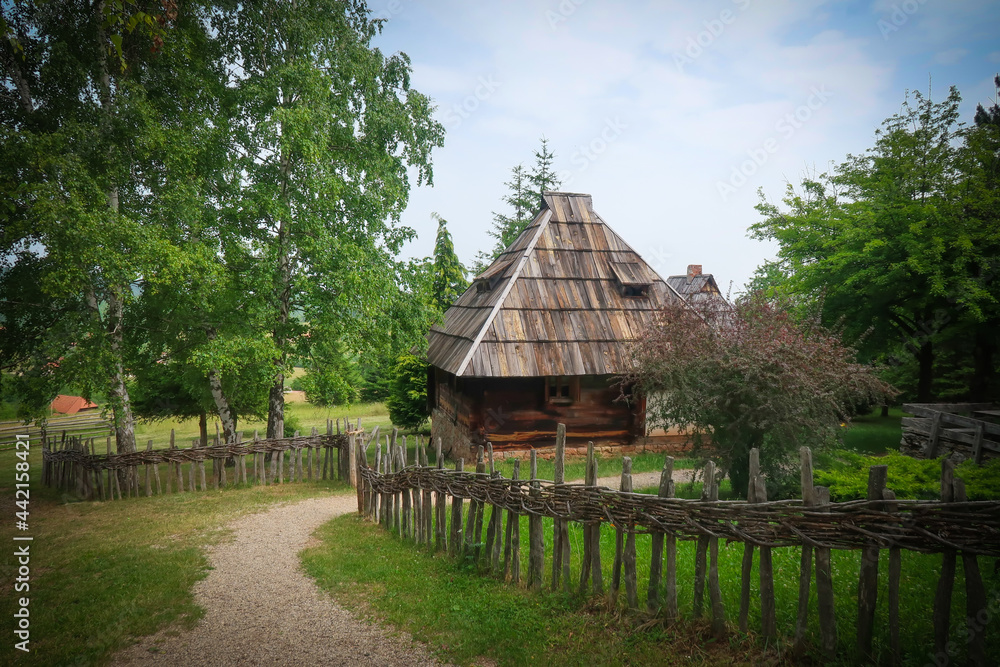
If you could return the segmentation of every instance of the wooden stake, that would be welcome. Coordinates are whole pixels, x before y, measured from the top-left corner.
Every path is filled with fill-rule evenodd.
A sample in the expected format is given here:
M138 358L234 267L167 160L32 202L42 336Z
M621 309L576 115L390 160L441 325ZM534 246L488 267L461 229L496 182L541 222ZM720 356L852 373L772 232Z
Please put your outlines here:
M952 551L945 551L942 555L942 569L935 596L933 614L934 648L936 655L947 655L948 636L950 625L951 602L956 568L956 553ZM946 503L954 502L954 463L949 459L942 459L941 486L941 502ZM939 417L941 413L937 412L935 416Z
M899 593L901 569L900 552L899 547L891 547L889 551L889 566L888 605L891 663L900 666L902 654L900 635L899 602ZM886 512L894 513L899 510L894 492L889 489L883 489L882 496L885 501L884 508Z
M529 517L529 558L528 587L537 592L541 590L544 561L544 539L542 529L542 518L532 513ZM537 479L537 451L532 449L530 455L530 495L535 496L540 495L540 485Z
M873 661L872 644L877 597L879 549L878 544L862 547L861 565L859 574L858 603L857 648L860 659L867 661ZM870 501L881 500L887 477L887 468L883 465L870 467L867 497Z
M436 512L435 523L435 550L440 551L447 551L446 516L446 494L442 491L437 491L435 508ZM435 438L435 446L436 466L438 470L443 470L444 461L442 453L442 441L440 437Z
M453 495L451 506L451 533L449 541L449 556L456 558L460 556L462 545L462 498ZM459 472L463 471L464 465L464 460L460 457L456 462L455 470Z
M837 641L837 633L835 613L834 592L832 577L831 549L824 547L816 547L816 579L822 651L827 660L835 657ZM814 492L817 506L823 511L828 512L830 500L829 488L823 487L815 487ZM892 576L892 560L890 555L890 580Z
M712 617L712 632L716 640L723 640L726 634L725 617L718 572L718 537L709 537L709 562L708 583ZM706 473L710 486L709 500L713 502L718 500L719 485L715 475L714 464L710 461L706 468Z
M968 664L978 667L987 664L985 641L986 626L989 619L989 613L987 607L986 591L982 579L976 555L964 552L962 556L966 594L966 618L968 642ZM964 480L955 477L953 484L955 502L966 502L967 498Z
M627 528L623 555L624 577L627 604L629 609L634 610L638 608L637 585L637 575L636 550L634 524L630 524ZM631 473L632 462L630 457L623 457L623 471L621 481L621 491L627 493L633 493L633 486Z
M663 558L663 549L665 534L661 532L653 532L652 536L650 573L647 594L647 608L654 613L660 606L660 583L662 574ZM658 497L667 498L671 496L672 476L674 459L667 455L661 472L658 491Z
M798 605L798 611L793 648L793 655L800 657L804 654L806 647L806 633L808 625L808 607L809 595L812 573L812 546L803 543L801 550ZM815 506L811 452L808 447L800 447L800 481L803 507L808 508Z

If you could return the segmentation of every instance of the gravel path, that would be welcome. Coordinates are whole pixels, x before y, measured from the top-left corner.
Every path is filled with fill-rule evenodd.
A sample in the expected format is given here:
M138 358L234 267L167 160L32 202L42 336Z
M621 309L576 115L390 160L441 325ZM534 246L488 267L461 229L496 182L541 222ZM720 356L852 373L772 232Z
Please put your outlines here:
M210 575L195 585L195 601L207 611L195 629L172 636L170 630L148 638L116 655L112 665L299 665L433 665L440 664L405 634L357 619L338 605L300 570L298 553L309 544L312 532L327 520L358 508L355 495L310 499L242 518L233 524L234 539L209 548Z
M633 489L641 489L651 487L658 487L660 478L660 472L632 473ZM675 484L691 482L695 472L695 469L681 469L673 471L672 477ZM597 486L605 486L618 491L620 487L621 475L607 477L599 477L597 480Z

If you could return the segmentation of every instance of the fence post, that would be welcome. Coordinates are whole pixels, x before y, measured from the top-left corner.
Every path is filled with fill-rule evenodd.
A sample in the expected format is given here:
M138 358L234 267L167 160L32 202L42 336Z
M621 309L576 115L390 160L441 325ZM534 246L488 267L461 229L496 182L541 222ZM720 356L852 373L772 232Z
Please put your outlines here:
M148 463L144 467L145 473L144 477L145 485L145 495L149 498L152 494L152 488L150 476L150 467ZM147 443L146 452L148 453L152 451L152 446L153 442L150 438Z
M413 533L412 508L412 495L409 488L403 488L401 491L401 506L400 537L412 537ZM408 466L407 436L403 434L401 444L398 450L399 451L400 465L399 472L401 473Z
M762 633L766 639L773 639L777 637L772 555L770 547L760 546L760 563L759 568L762 624ZM757 502L762 503L767 502L767 491L763 478L759 472L759 460L758 458L757 474L753 477L754 483L754 492ZM751 462L755 459L752 455Z
M519 583L520 575L519 530L519 515L509 508L507 512L506 535L506 542L504 552L503 579L511 581L515 584ZM511 483L511 490L520 494L519 476L520 459L514 459Z
M888 587L888 607L891 662L894 666L901 664L901 658L902 654L900 638L899 607L899 588L901 571L900 550L896 545L889 548ZM894 492L889 489L883 489L882 496L885 501L884 508L886 512L894 513L899 510Z
M798 610L793 648L793 652L795 656L801 657L805 651L805 638L808 622L808 604L812 573L812 546L803 542L801 550L798 604ZM800 449L800 481L802 500L804 511L808 511L815 503L811 450L803 445Z
M656 611L660 605L660 583L662 575L663 557L663 549L665 534L659 531L652 533L650 574L647 595L647 606L650 611ZM671 496L673 461L672 457L666 456L659 480L658 497L666 498Z
M456 559L461 554L462 546L462 508L463 498L456 496L452 496L451 511L451 533L449 541L449 555ZM461 472L464 468L464 459L460 458L456 461L455 468L456 472Z
M495 504L491 504L491 515L487 531L486 552L492 574L498 574L499 570L502 539L503 513ZM487 443L488 462L491 485L496 473L495 469L493 448L491 443Z
M600 556L600 521L586 522L583 527L583 541L584 551L579 591L582 596L585 592L588 578L591 580L593 593L597 595L603 594L603 583ZM591 492L596 488L597 472L597 461L593 441L588 441L587 458L585 477L585 484Z
M817 547L815 555L816 563L816 579L822 651L826 658L832 659L836 654L837 635L833 584L832 579L831 549L827 547ZM827 487L815 487L814 492L817 506L824 512L829 512L830 495ZM892 560L890 551L890 578L892 575ZM898 550L897 552L897 585L898 583Z
M617 599L621 584L625 545L625 532L623 526L615 526L616 535L615 548L615 555L612 568L612 578L609 590L609 599L612 605L617 604ZM631 489L631 457L623 457L622 464L623 467L620 480L620 490L624 490L627 485Z
M638 609L637 584L637 566L636 561L635 524L631 521L627 527L625 541L623 559L625 588L627 605L630 610ZM621 484L621 491L625 493L633 493L633 485L631 471L632 458L626 457L623 461L623 470Z
M469 552L471 552L474 564L479 565L480 547L482 543L482 534L484 503L477 499L471 499L469 506L469 517L466 526L466 542ZM481 479L480 475L485 474L484 446L478 446L477 451L476 480Z
M542 517L532 512L529 517L529 560L528 587L537 592L541 590L544 561L544 539L542 529ZM537 451L532 449L530 455L530 496L537 498L541 495L540 485L537 479Z
M726 635L725 617L718 572L718 537L710 536L709 541L709 567L708 578L709 594L712 616L712 628L713 636L718 640L722 640ZM706 473L711 465L711 474L708 481L711 485L708 499L713 502L718 501L719 497L719 486L715 475L714 464L710 463L706 468Z
M956 553L952 549L942 552L942 569L935 596L933 614L934 646L935 654L947 654L948 635L950 623L951 602L956 566ZM954 502L954 463L949 459L942 459L941 486L941 502L946 503Z
M561 577L564 586L568 591L571 587L570 566L570 548L568 528L568 521L561 519L553 519L553 562L552 591L558 590ZM559 423L557 426L556 443L555 447L554 484L559 485L565 484L565 461L566 429L565 424Z
M439 551L443 551L447 549L446 519L446 494L442 491L436 491L436 497L435 546L435 550ZM438 470L443 470L444 462L442 451L442 441L440 437L436 437L435 446L436 466Z
M699 534L697 541L695 557L694 592L692 613L694 618L700 618L703 613L703 604L707 564L707 555L709 543L707 535ZM714 462L708 461L704 470L704 476L701 500L706 501L710 499L711 491L711 485L714 480Z
M966 617L968 641L968 664L977 666L986 665L985 639L984 635L986 630L985 624L981 622L983 617L987 614L987 604L986 595L976 555L962 551L962 556L964 576L966 591ZM953 497L955 502L967 502L967 498L964 480L956 477L953 482L954 493Z
M423 491L422 496L423 520L423 542L427 547L431 547L434 543L433 532L434 509L430 475L429 455L428 450L431 444L429 439L426 447L421 449L423 460L424 473L428 478L426 487Z
M372 494L372 520L377 523L381 523L383 509L380 502L382 497L382 493L375 493L373 489ZM382 443L376 438L375 464L374 469L377 474L381 475L382 471Z
M862 548L859 578L857 644L859 659L866 661L872 661L871 653L877 597L879 547L877 543ZM870 466L867 496L868 501L881 501L887 478L887 466ZM950 583L948 593L950 601Z

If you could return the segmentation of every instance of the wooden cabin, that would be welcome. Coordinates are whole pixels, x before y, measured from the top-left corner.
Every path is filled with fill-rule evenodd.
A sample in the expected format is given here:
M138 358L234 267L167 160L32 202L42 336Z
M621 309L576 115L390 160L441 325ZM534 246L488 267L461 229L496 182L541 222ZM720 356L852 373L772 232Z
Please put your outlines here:
M428 394L432 415L432 435L442 438L445 450L459 457L489 440L497 450L530 448L553 444L558 423L565 423L570 444L626 445L647 437L644 399L625 400L615 377L629 366L629 344L640 338L659 308L682 296L664 280L594 211L590 195L546 192L541 211L510 246L471 285L430 332Z

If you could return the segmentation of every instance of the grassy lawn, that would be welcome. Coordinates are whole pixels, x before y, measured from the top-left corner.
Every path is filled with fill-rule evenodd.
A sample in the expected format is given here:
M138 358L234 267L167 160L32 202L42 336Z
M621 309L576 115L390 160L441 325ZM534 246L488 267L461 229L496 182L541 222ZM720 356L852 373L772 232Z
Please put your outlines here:
M227 537L224 526L237 517L262 510L273 504L325 494L347 492L338 482L311 482L178 494L103 503L83 502L41 486L41 449L33 448L30 453L31 473L29 531L18 534L31 536L30 591L12 595L16 570L12 544L14 521L14 451L0 452L0 540L7 546L0 561L0 585L5 593L0 598L0 614L5 620L8 639L0 649L0 664L16 664L35 665L84 665L104 662L111 653L129 643L132 637L150 634L176 623L185 628L196 622L202 611L193 603L192 586L205 575L208 564L203 548ZM15 599L23 595L30 597L31 653L15 652L10 636Z
M687 620L670 627L644 614L626 615L603 600L584 599L571 594L546 592L540 595L476 574L470 564L461 564L400 539L355 516L343 516L325 525L317 534L323 543L302 553L305 569L347 606L365 610L429 643L442 658L460 664L479 664L490 660L502 665L758 664L776 659L754 633L744 637L734 631L724 646L713 643L705 621L690 621L692 613L695 542L685 541L678 544L678 592L681 616ZM902 553L901 640L909 656L903 664L923 665L932 661L932 605L942 557L908 552ZM827 664L855 664L856 586L860 553L834 550L832 561L841 659ZM782 647L789 647L796 619L800 551L793 548L773 549L777 618ZM720 545L720 580L727 617L733 624L738 611L742 544ZM888 657L887 552L882 555L875 651L884 661ZM651 537L639 534L637 543L640 608L645 608ZM953 637L963 637L959 628L964 618L964 583L959 565L952 606ZM991 559L980 559L989 600L1000 600L1000 579ZM615 532L605 525L601 540L605 588L610 580ZM583 530L571 524L573 578L578 577ZM988 655L1000 655L1000 618L990 618ZM818 645L815 584L811 589L810 641ZM527 572L527 518L521 518L522 576ZM750 628L759 627L759 609L752 607ZM546 548L551 548L551 522L545 521ZM551 552L546 553L545 581L549 582Z
M350 419L353 424L360 416L363 426L368 430L377 424L383 431L391 426L388 412L383 403L357 404L349 406L327 407L315 406L307 402L286 403L285 419L292 422L302 434L309 434L312 427L316 427L321 434L325 432L327 419L340 420L342 425L345 419ZM140 448L144 448L147 441L152 439L154 448L168 447L170 430L175 428L175 438L179 447L189 447L193 439L199 438L198 418L184 420L166 420L149 423L138 423L136 427L136 440ZM237 428L244 433L244 438L252 438L255 429L262 438L266 431L266 420L246 420L238 423ZM216 421L210 420L208 426L210 439L214 437Z
M844 447L856 453L872 455L879 455L894 451L899 451L901 436L901 424L902 412L899 407L890 408L888 417L881 417L879 408L875 410L870 414L856 417L843 432Z

